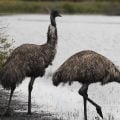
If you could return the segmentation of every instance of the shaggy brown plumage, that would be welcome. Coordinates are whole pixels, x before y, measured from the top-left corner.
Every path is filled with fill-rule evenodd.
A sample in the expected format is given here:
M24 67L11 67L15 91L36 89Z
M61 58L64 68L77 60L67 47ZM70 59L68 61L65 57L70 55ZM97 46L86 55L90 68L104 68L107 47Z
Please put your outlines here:
M120 73L116 66L108 59L105 57L93 51L82 51L72 56L61 65L56 71L53 76L53 82L56 86L57 85L61 82L65 82L63 83L69 82L70 84L74 81L77 81L83 84L86 83L90 84L93 83L97 82L101 82L101 84L105 84L109 82L116 81L118 81L120 77Z
M2 70L0 72L0 82L5 89L11 89L11 93L7 111L6 110L6 114L8 114L10 104L12 96L13 93L17 85L19 85L25 78L26 77L31 77L31 80L29 84L29 88L28 107L28 114L31 114L31 93L33 86L35 78L40 76L41 77L44 75L45 71L46 68L50 65L51 65L56 53L57 35L57 30L55 18L59 16L60 16L59 12L55 10L52 10L50 16L51 23L48 28L47 38L47 42L46 43L42 45L26 44L22 45L14 50L11 55L3 66Z
M52 62L54 58L56 51L56 49L51 47L51 46L47 44L41 45L25 44L15 49L5 64L0 72L1 76L1 83L5 89L10 89L13 84L18 85L23 81L26 76L29 77L34 77L43 76L45 72L45 68L47 68Z
M105 57L93 51L87 50L89 51L83 51L79 52L72 56L61 65L56 71L53 76L53 84L56 86L60 84L61 82L65 83L69 82L70 86L72 82L77 81L83 84L82 88L79 90L79 94L83 96L84 98L84 108L85 120L87 120L86 107L86 100L87 100L93 104L95 107L96 105L97 112L101 115L99 116L103 117L101 109L97 104L87 97L87 92L89 84L99 82L101 82L102 85L107 84L107 83L117 81L115 82L120 82L120 73L116 66L108 59Z

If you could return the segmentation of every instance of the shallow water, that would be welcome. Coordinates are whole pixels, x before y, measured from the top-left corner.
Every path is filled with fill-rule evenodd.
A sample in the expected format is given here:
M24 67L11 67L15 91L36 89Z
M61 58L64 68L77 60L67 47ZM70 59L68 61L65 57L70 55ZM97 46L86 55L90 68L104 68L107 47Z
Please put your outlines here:
M76 120L83 117L83 108L82 97L78 96L77 90L82 86L76 83L71 86L73 87L65 86L61 86L57 88L52 85L51 79L52 78L48 76L57 69L59 65L60 65L69 57L75 53L82 50L86 50L90 49L100 53L108 58L112 61L117 65L120 65L120 54L119 56L120 50L120 17L116 16L100 16L78 15L63 15L63 18L57 18L58 37L59 37L58 42L57 54L55 59L53 63L53 66L48 68L45 77L37 79L35 83L34 88L32 95L33 97L32 101L37 104L41 106L41 110L42 110L49 111L54 113L58 116L67 120ZM49 15L41 15L26 15L4 16L0 16L0 20L2 20L3 24L8 25L8 29L7 32L10 36L15 42L12 46L16 47L24 43L43 44L46 40L47 29L49 24ZM103 113L106 119L111 115L117 120L120 116L120 104L119 106L120 101L119 96L120 98L120 87L118 83L113 83L102 87L98 84L96 85L94 84L90 86L89 91L89 96L93 99L103 107ZM28 77L23 83L17 90L26 96L20 99L26 100L27 93ZM92 120L97 114L94 107L88 104L88 114L90 120ZM39 112L40 110L36 110Z

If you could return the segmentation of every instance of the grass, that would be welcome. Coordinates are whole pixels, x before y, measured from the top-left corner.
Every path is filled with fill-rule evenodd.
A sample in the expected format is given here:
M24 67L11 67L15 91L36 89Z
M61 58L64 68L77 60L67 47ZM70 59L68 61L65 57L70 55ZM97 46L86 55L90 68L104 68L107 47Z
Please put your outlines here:
M7 117L5 117L2 119L1 118L0 116L0 120L80 120L80 119L83 120L84 116L82 115L81 117L80 111L70 112L62 113L60 118L56 114L56 116L50 113L50 111L48 112L42 111L40 112L40 108L41 110L40 106L33 104L32 105L32 109L38 110L35 112L35 110L32 115L28 116L26 112L27 112L27 102L25 101L21 101L18 99L21 95L20 93L20 96L18 92L15 94L14 94L12 102L11 107L14 111L12 115L13 116ZM9 93L2 89L0 85L0 115L5 111L9 96ZM115 120L114 116L110 113L102 120ZM100 120L102 119L98 116L94 117L91 117L93 118L89 120ZM88 119L91 118L88 113ZM82 113L83 115L83 110ZM37 111L38 111L39 111L38 113ZM97 113L96 114L97 116Z
M77 13L86 14L99 14L116 15L120 15L120 2L118 1L115 2L111 1L92 1L76 2L39 2L32 1L30 2L26 1L14 0L0 0L0 13L6 14L25 13L47 13L46 7L47 8L55 8L59 9L65 13L73 14Z
M11 113L12 115L8 117L5 117L1 118L1 116L4 112L6 108L7 102L8 104L9 93L2 89L0 85L0 120L59 120L59 119L54 117L53 114L52 114L48 112L42 111L38 113L39 112L33 112L33 114L31 115L27 115L27 102L25 101L19 101L18 96L19 98L18 92L15 96L15 94L13 95L13 99L11 103L11 108L12 112ZM39 106L34 104L34 106L32 103L32 109L36 108L34 109L40 110L40 107Z

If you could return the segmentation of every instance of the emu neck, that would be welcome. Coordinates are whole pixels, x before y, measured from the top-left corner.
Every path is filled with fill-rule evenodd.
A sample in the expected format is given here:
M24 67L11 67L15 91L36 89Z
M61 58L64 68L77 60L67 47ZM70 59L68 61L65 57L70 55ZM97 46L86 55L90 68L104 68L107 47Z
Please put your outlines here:
M56 24L55 17L51 15L50 17L51 25L55 26L56 28Z
M56 25L55 18L51 16L50 19L51 20L51 24L49 26L47 36L47 44L54 48L56 47L57 43L57 29Z

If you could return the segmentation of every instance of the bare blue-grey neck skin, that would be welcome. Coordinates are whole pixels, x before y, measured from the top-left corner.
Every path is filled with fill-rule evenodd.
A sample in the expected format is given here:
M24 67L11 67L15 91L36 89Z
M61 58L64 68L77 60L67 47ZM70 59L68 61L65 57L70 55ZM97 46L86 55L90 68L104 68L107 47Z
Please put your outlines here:
M51 25L53 25L55 28L56 24L55 18L57 17L61 17L60 13L58 13L60 12L56 10L52 10L50 15Z
M52 26L56 27L56 23L55 16L50 15L52 16L50 16L51 24Z
M51 23L48 28L47 39L47 44L54 48L56 47L57 43L57 29L56 25L55 18L54 18L50 16Z
M54 10L52 10L50 16L50 20L51 24L49 26L47 36L47 44L54 48L56 47L57 43L57 37L58 39L57 32L56 22L55 18L59 16L60 17L61 16L58 11Z

